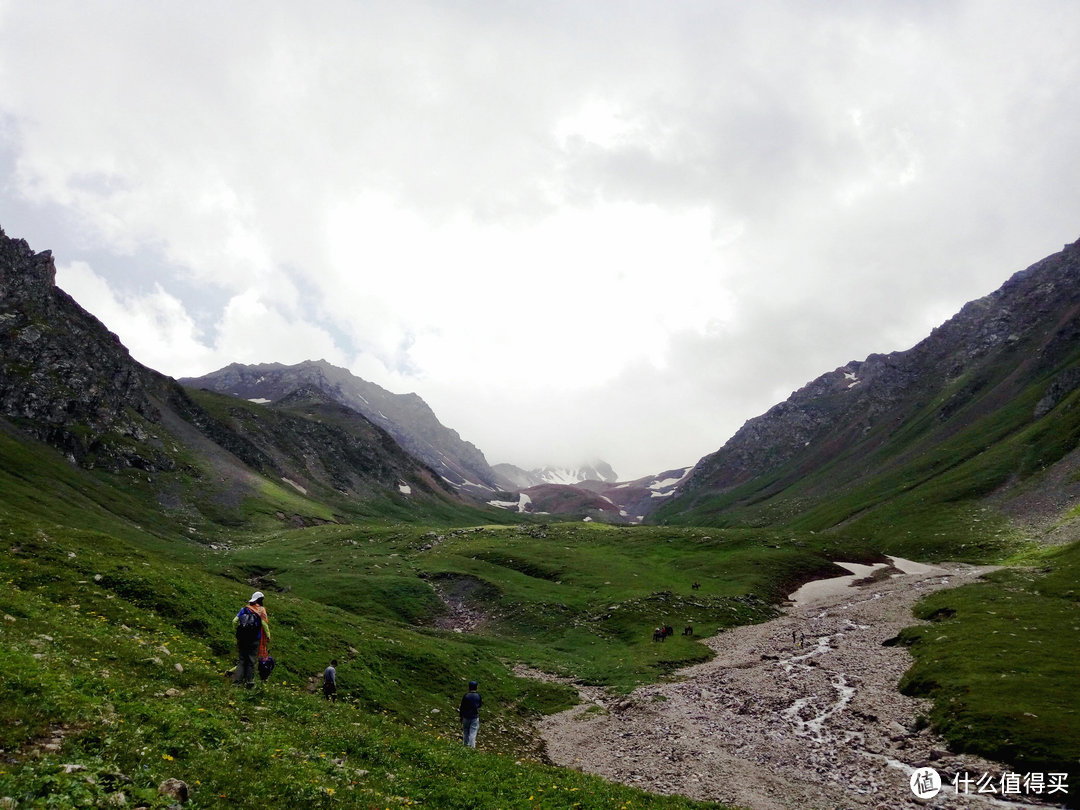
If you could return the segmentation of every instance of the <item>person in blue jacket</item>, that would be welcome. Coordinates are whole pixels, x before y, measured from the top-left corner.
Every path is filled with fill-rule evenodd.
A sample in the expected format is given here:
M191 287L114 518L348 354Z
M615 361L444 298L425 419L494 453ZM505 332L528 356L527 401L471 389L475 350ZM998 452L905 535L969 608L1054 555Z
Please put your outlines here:
M469 690L462 698L459 708L459 716L462 722L463 736L463 744L471 748L475 748L475 743L479 721L479 710L482 704L482 699L477 690L478 686L477 681L470 681L468 686Z

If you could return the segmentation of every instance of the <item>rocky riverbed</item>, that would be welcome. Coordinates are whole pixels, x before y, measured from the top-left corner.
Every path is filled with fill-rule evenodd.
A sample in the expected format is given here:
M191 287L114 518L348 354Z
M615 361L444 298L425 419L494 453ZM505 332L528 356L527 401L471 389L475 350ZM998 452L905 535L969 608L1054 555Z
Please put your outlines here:
M717 653L715 660L680 671L678 681L639 688L628 696L611 696L596 688L581 688L583 702L572 710L544 719L540 729L553 762L659 793L675 793L762 810L797 808L1014 807L1035 806L1001 801L999 795L959 795L951 783L953 774L993 774L997 785L1003 766L974 757L949 754L944 742L925 729L917 730L916 719L929 702L900 695L896 685L912 660L904 648L881 644L914 622L911 606L927 592L972 581L987 569L965 566L929 567L894 560L888 570L858 571L844 583L829 582L799 592L784 616L762 624L735 628L705 641ZM913 771L928 765L939 771L945 785L935 799L917 800L908 785Z

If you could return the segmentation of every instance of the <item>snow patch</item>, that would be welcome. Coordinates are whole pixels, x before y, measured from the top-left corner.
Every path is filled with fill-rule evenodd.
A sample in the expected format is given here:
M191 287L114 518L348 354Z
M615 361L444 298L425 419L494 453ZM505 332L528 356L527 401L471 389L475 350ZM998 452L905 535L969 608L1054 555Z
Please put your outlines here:
M656 481L649 485L648 489L657 490L674 486L680 482L685 475L677 478L670 478L659 481Z
M257 404L267 404L271 402L271 399L261 398L251 398L247 401Z
M408 485L403 483L399 483L398 488L401 493L407 495L411 495L412 493L411 487Z
M286 483L293 487L302 494L307 495L308 491L302 486L286 477L282 477L281 480Z
M526 507L532 503L531 497L524 493L519 493L519 501L505 501L493 500L487 501L488 505L498 508L507 509L515 509L520 513L526 512ZM545 513L536 513L540 515Z

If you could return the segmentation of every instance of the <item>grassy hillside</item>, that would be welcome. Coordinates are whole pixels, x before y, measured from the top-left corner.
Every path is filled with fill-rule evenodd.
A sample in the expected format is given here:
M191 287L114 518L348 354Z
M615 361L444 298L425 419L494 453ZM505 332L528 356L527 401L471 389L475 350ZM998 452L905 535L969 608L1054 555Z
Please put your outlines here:
M790 472L785 468L724 493L713 495L688 511L682 511L678 500L664 506L653 518L667 525L780 526L820 532L832 529L848 536L864 538L889 553L926 558L980 561L1007 559L1016 548L1016 538L1001 511L985 501L993 493L997 504L1038 487L1054 473L1075 482L1077 460L1069 454L1080 444L1080 390L1075 391L1039 420L1029 422L1042 390L1032 387L1027 394L919 452L908 452L922 422L932 423L942 403L936 401L925 407L922 416L893 434L872 456L857 461L862 474L851 479L855 451L838 455L831 463L801 475L797 483L773 493L770 481L783 479Z
M545 765L532 724L539 715L572 705L571 688L514 677L509 665L520 663L624 691L707 657L707 648L678 634L689 623L699 636L770 617L783 596L808 579L837 572L830 559L873 561L884 550L922 558L1010 559L1025 564L969 588L934 595L919 610L936 624L904 633L917 659L904 689L936 699L931 721L958 747L987 753L1028 769L1072 770L1078 745L1075 692L1077 546L1051 554L1033 551L1002 515L972 500L919 499L919 487L898 499L896 511L869 510L834 531L705 528L521 522L521 515L493 514L514 524L492 524L484 511L446 507L445 521L388 500L363 518L264 479L234 503L199 488L207 473L109 473L81 470L45 447L6 431L0 438L0 796L31 806L94 806L121 791L129 803L167 806L155 789L168 776L183 779L193 790L192 807L318 806L346 800L359 806L502 807L697 807L682 799L655 797ZM233 662L231 618L254 588L266 592L278 667L271 681L250 692L232 688L221 675ZM479 680L486 702L478 752L462 751L457 739L456 703L470 678ZM309 689L331 657L339 658L340 702L332 707ZM979 465L999 463L991 451L949 471L960 482L978 478ZM185 508L196 497L214 498L223 522L209 520L214 510ZM652 627L675 626L677 635L661 645L651 641ZM1016 435L1016 452L1039 445L1040 435ZM283 509L308 525L280 519Z
M155 788L167 777L181 778L193 789L192 807L321 806L349 796L360 806L420 803L433 807L692 807L694 803L648 795L545 765L531 722L539 715L573 705L571 688L513 677L508 665L520 662L624 690L708 655L704 646L679 637L658 645L650 640L654 625L694 623L699 634L772 615L771 603L795 583L830 569L826 556L838 550L807 535L538 524L462 526L401 523L392 512L369 520L288 528L270 512L281 494L239 501L227 526L210 523L203 512L161 507L161 489L184 484L135 472L115 474L81 470L48 448L2 432L0 442L0 795L20 806L95 806L122 792L127 802L166 807ZM231 618L256 586L266 593L278 666L271 681L249 692L231 687L222 675L233 659ZM479 679L486 702L478 752L461 751L455 709L469 679ZM340 702L331 707L308 688L332 656L339 658ZM480 622L463 633L436 590ZM307 500L298 494L290 507L310 515Z
M301 596L354 614L410 624L438 637L456 639L483 653L625 690L708 655L705 647L681 636L660 644L651 643L652 628L666 623L681 630L690 623L700 635L774 615L772 605L802 581L834 569L824 556L825 546L757 533L617 527L583 523L500 526L432 530L425 527L326 526L267 535L216 557L207 564L224 576L247 578L265 590L289 588L288 597ZM460 605L476 628L466 634L453 634L454 622L435 590ZM450 633L431 629L440 618Z
M165 778L182 778L192 790L191 807L331 806L346 798L358 806L508 807L626 806L678 808L698 806L678 799L661 799L521 758L528 746L513 735L524 719L545 706L565 703L567 696L559 689L510 678L496 660L447 641L427 644L394 628L358 620L295 598L283 605L272 599L276 650L284 662L270 682L251 691L233 689L220 676L236 588L100 536L58 529L51 533L4 521L0 528L15 545L3 555L2 627L0 631L0 749L0 794L21 806L110 806L122 792L127 802L164 808L172 802L156 793ZM487 701L480 752L464 751L455 739L454 706L467 676L481 679ZM327 651L347 639L363 649L339 668L347 699L331 706L305 690L306 674L324 666Z
M916 615L933 623L905 630L897 641L910 646L916 662L900 684L905 693L935 699L929 719L957 751L973 751L1011 764L1020 772L1067 772L1074 792L1080 775L1080 694L1077 690L1080 653L1080 543L1035 554L1027 566L1003 569L987 576L984 581L958 589L937 592L918 603Z

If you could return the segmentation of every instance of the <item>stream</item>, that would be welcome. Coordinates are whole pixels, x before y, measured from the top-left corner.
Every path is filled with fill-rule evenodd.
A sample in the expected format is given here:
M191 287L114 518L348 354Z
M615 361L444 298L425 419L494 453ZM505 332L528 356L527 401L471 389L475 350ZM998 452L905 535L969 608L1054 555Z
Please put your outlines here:
M539 728L553 762L659 793L674 793L761 810L926 807L1016 808L1056 806L1003 800L1002 794L964 793L952 784L954 776L992 779L999 785L1004 766L967 755L950 754L944 742L925 729L916 730L915 719L930 703L898 693L897 684L912 661L906 648L881 644L915 622L911 612L914 602L931 591L970 582L989 569L957 565L935 567L890 557L890 563L871 566L841 563L852 574L808 583L793 594L785 615L761 624L734 628L704 641L716 654L715 660L681 670L673 682L644 686L625 696L614 696L595 688L582 688L582 705L543 720ZM932 766L945 784L935 798L917 799L910 786L913 772Z

